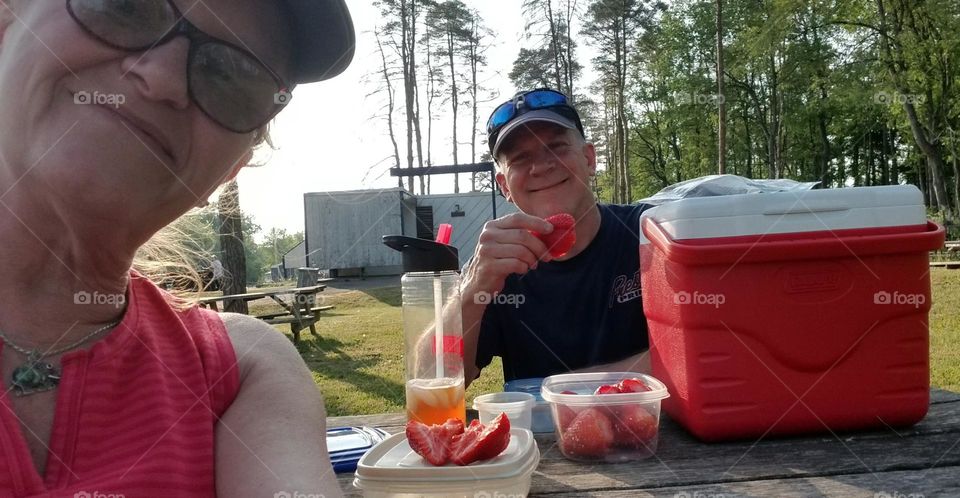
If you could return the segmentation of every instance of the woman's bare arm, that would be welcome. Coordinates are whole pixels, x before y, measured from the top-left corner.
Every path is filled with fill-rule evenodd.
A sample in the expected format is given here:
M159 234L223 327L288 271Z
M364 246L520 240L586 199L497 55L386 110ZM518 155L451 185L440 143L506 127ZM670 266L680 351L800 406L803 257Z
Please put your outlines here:
M342 495L329 459L326 444L326 414L322 398L303 360L288 339L270 326L252 317L224 314L224 321L236 352L240 369L240 389L236 399L223 416L216 430L216 479L218 496L236 498L272 496L278 493L338 497Z

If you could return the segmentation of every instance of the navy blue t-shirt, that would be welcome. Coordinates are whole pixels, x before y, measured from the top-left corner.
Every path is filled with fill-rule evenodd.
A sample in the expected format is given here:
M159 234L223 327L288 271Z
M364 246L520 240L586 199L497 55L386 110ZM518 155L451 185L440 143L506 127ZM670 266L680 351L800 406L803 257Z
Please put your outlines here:
M489 301L481 323L476 364L481 369L489 364L494 356L502 357L505 380L547 376L595 365L618 361L649 349L647 325L642 306L639 270L639 217L649 205L598 205L601 216L600 230L588 247L570 260L542 263L524 275L512 274L506 279L504 289Z

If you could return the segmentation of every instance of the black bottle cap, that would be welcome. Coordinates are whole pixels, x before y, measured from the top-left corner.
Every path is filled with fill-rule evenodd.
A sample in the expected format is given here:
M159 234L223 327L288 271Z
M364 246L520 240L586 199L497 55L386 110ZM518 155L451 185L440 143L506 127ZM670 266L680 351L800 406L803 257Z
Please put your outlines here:
M400 235L386 235L381 238L385 245L402 253L404 273L415 272L430 272L451 270L458 271L459 267L458 251L456 247L429 240Z

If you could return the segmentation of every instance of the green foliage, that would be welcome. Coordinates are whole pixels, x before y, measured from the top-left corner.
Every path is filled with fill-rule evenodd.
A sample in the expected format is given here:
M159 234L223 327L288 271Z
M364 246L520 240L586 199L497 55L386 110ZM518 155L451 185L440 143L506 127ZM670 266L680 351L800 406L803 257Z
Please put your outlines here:
M788 178L820 182L829 187L907 183L919 184L931 206L960 211L960 105L960 15L953 0L906 2L895 0L726 0L724 10L725 95L716 95L716 1L676 0L667 5L641 0L593 0L586 3L583 35L595 45L599 56L592 62L598 78L588 87L596 102L581 109L603 166L612 172L598 176L598 190L606 201L625 190L634 201L675 182L717 172L719 101L724 100L727 111L727 172L755 178ZM527 66L549 67L545 55L522 51L513 70L519 74L537 74ZM616 170L623 167L618 145L626 144L626 176ZM618 138L618 117L625 116L626 140ZM624 175L630 181L629 189L617 184ZM921 140L932 145L925 151Z

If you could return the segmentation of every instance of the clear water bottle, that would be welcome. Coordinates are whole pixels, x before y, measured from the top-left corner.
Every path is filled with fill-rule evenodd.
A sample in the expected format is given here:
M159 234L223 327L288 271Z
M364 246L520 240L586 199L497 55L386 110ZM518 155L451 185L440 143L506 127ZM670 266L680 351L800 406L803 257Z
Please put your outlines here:
M456 248L438 242L410 237L393 235L384 237L384 243L402 253L404 272L401 281L403 330L405 341L406 381L405 385L406 409L409 420L417 420L426 424L441 424L451 417L466 421L460 285L459 262Z

